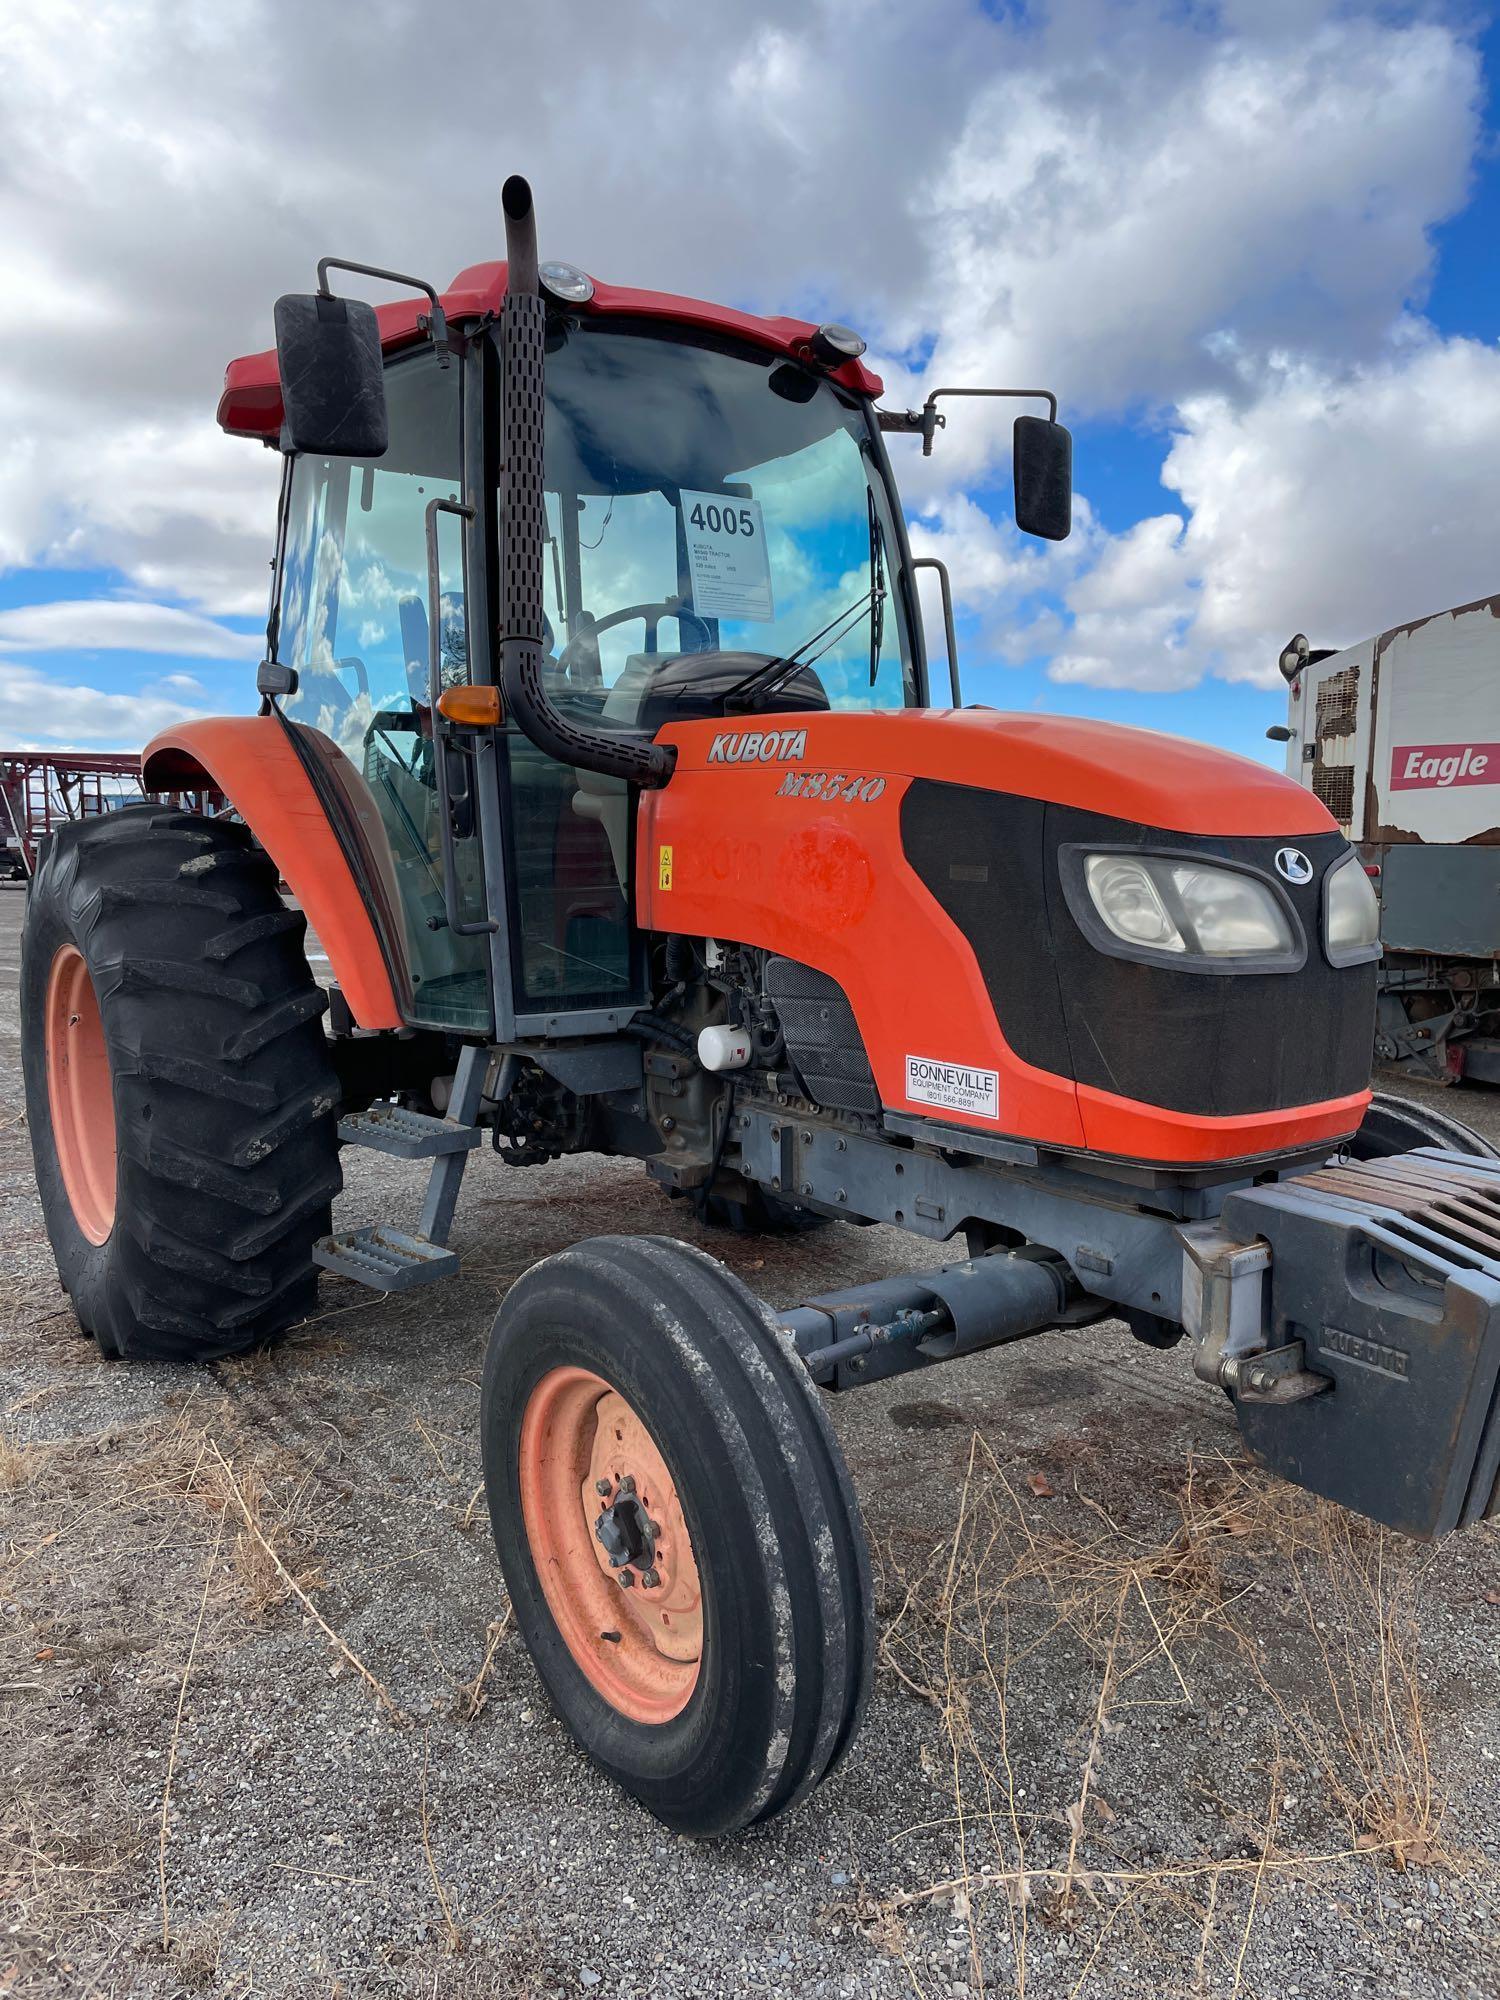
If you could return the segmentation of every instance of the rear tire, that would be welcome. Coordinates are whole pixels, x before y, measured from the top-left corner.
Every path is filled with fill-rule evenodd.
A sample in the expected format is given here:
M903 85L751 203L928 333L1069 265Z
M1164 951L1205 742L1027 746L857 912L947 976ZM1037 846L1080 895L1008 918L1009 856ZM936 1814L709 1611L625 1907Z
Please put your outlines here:
M495 1541L519 1628L550 1697L577 1740L602 1769L670 1828L696 1838L729 1834L790 1808L835 1767L853 1734L868 1696L874 1651L869 1557L848 1477L815 1389L760 1300L704 1253L665 1238L591 1238L536 1265L513 1286L497 1318L486 1361L482 1414L485 1477ZM596 1552L591 1521L605 1510L595 1480L633 1478L639 1457L641 1493L667 1475L668 1501L650 1495L663 1532L659 1598L648 1595L642 1569L626 1590ZM685 1672L680 1642L655 1679L638 1661L663 1603L696 1634L696 1664ZM679 1580L690 1559L701 1616ZM551 1494L556 1517L538 1518L540 1496Z
M1359 1130L1349 1143L1348 1151L1355 1160L1384 1158L1421 1147L1432 1147L1476 1157L1497 1158L1496 1146L1467 1124L1429 1106L1389 1093L1375 1092Z
M61 828L47 843L29 890L21 968L22 1045L28 1115L46 1230L81 1326L110 1355L157 1360L206 1360L243 1351L269 1339L312 1311L317 1290L312 1244L330 1228L330 1204L340 1185L334 1115L339 1093L320 1020L327 1002L312 980L303 945L305 920L282 903L274 870L243 825L146 804Z

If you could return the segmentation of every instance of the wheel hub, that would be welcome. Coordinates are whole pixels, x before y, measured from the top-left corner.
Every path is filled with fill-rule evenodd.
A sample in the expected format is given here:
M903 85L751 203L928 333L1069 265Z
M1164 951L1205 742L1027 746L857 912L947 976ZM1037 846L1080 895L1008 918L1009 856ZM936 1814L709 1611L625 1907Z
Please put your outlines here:
M705 1634L701 1587L680 1496L653 1434L622 1395L597 1375L568 1365L551 1370L534 1388L524 1414L519 1444L521 1506L537 1574L560 1632L579 1668L612 1705L638 1722L663 1723L684 1708L697 1681Z
M638 1495L634 1476L627 1473L616 1485L605 1476L596 1483L596 1492L609 1503L598 1512L593 1531L609 1558L610 1567L620 1573L619 1580L626 1588L635 1582L637 1573L646 1588L656 1588L660 1581L655 1565L655 1546L659 1524L651 1520Z
M591 1525L595 1558L600 1569L620 1588L651 1593L630 1598L628 1617L663 1658L684 1663L698 1659L702 1645L703 1623L699 1578L677 1489L654 1437L623 1396L609 1389L596 1405L589 1480L581 1495Z

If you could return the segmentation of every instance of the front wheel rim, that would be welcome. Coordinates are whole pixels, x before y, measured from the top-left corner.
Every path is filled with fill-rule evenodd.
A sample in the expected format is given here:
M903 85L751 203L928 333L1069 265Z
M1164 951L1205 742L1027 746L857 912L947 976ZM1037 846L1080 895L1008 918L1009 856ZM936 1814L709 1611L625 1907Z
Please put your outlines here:
M96 991L86 963L78 947L66 942L56 952L50 969L45 1007L46 1068L52 1133L64 1189L77 1225L89 1242L101 1246L110 1235L115 1221L117 1161L116 1131L108 1052Z
M521 1512L530 1553L553 1621L576 1666L603 1700L632 1721L659 1726L684 1711L698 1682L703 1646L703 1609L698 1569L677 1488L657 1442L627 1400L603 1378L578 1366L549 1369L532 1390L522 1417L518 1451ZM655 1527L649 1564L635 1559L615 1566L595 1527L622 1492L639 1499L640 1511Z

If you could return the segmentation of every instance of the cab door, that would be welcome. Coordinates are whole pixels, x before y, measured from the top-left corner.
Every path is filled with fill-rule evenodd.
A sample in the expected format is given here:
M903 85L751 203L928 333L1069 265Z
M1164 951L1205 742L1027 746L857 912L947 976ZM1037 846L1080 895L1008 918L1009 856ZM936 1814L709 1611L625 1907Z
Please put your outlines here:
M462 756L435 735L430 670L435 617L440 684L468 680L470 625L461 503L464 371L425 347L386 366L389 448L379 460L296 458L291 465L279 594L278 659L297 672L297 688L281 702L284 715L329 739L354 772L338 766L346 791L357 773L374 811L360 820L383 849L375 862L394 896L396 936L383 939L408 1021L470 1033L489 1031L493 1018L480 822ZM435 593L429 580L428 517L433 501L438 560ZM444 839L445 792L451 839Z

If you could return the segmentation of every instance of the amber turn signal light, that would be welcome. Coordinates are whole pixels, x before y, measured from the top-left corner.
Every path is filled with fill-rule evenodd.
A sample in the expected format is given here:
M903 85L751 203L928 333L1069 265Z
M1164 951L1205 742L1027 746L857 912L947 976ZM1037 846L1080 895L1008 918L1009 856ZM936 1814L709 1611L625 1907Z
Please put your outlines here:
M469 727L495 727L504 719L500 691L497 686L464 684L445 688L438 700L439 711L450 722Z

